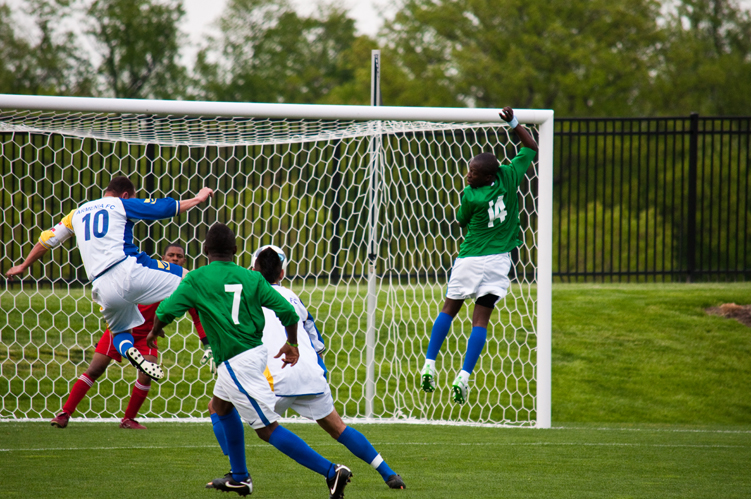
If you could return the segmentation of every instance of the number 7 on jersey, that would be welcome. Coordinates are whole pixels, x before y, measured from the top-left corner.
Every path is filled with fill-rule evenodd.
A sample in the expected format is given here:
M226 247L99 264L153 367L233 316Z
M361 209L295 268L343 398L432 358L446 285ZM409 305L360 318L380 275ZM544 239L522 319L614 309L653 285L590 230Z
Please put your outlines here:
M234 324L239 325L239 311L242 291L243 287L242 284L225 284L225 292L230 293L234 293L231 314Z

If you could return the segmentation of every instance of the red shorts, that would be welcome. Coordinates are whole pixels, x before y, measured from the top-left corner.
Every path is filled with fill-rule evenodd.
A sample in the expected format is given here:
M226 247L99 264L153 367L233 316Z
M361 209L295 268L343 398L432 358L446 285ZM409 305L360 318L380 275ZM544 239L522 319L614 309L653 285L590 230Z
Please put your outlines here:
M113 345L112 336L108 328L96 345L95 352L105 355L118 362L121 362L122 358L120 354ZM151 355L158 358L158 348L149 348L146 342L146 335L134 335L134 345L139 352L143 355Z

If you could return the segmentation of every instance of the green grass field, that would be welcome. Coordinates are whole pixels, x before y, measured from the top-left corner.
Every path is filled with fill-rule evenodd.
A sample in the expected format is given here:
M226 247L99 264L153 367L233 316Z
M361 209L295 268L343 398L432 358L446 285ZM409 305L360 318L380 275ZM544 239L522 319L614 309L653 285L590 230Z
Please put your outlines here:
M407 491L389 491L376 473L313 425L297 424L289 426L329 459L351 465L355 475L346 498L397 497L617 497L621 498L686 497L751 497L751 329L733 320L707 315L704 309L724 303L751 304L751 284L679 284L554 285L553 332L553 430L404 425L357 425L407 483ZM0 422L0 497L214 497L217 492L202 489L205 482L226 472L228 465L216 446L209 423L149 423L147 432L125 432L112 423L85 423L74 420L66 430L53 429L46 423ZM248 460L257 487L253 497L326 497L323 480L279 453L246 431ZM4 311L8 302L8 292L2 295Z

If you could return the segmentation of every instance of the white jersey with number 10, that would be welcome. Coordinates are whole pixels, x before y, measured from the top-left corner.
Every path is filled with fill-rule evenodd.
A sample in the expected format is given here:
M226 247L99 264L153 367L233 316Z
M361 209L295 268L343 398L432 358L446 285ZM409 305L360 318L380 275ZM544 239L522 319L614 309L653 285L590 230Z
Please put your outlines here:
M109 269L129 256L135 257L138 263L146 267L157 268L163 263L154 260L134 246L132 228L136 220L156 220L173 217L179 214L179 201L170 198L154 199L124 199L109 196L98 200L87 202L71 212L53 228L42 233L38 242L49 249L56 247L75 234L78 246L88 277L92 281Z

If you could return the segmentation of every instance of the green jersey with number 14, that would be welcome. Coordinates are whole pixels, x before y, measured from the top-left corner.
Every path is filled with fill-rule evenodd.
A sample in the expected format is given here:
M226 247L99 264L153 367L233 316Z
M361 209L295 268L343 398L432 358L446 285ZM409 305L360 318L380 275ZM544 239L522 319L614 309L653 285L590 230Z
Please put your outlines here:
M285 326L295 324L300 320L293 306L273 288L259 272L251 271L232 262L216 261L189 272L172 295L159 305L156 315L160 320L168 324L191 308L197 310L217 364L262 344L265 317L262 306L273 310Z
M496 179L491 185L475 188L468 186L464 190L460 207L457 213L457 219L462 227L468 226L468 230L459 252L459 258L506 253L523 243L519 238L520 223L517 191L536 152L524 146L512 160L510 165L501 165Z

